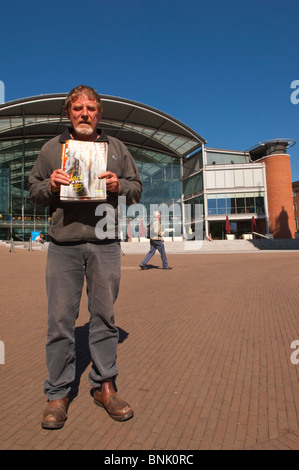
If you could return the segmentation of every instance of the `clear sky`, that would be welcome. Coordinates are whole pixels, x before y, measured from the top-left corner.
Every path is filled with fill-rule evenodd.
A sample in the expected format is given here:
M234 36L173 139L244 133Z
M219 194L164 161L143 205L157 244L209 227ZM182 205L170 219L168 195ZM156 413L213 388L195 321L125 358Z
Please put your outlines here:
M294 139L297 143L290 151L293 182L299 180L299 105L291 102L292 92L294 102L299 101L299 27L299 0L293 0L105 0L0 0L0 42L1 46L0 79L5 83L5 101L36 95L68 91L79 83L92 86L101 94L112 95L138 101L161 110L184 122L207 140L210 147L245 150L263 141L276 138ZM298 86L293 90L290 85L297 80Z

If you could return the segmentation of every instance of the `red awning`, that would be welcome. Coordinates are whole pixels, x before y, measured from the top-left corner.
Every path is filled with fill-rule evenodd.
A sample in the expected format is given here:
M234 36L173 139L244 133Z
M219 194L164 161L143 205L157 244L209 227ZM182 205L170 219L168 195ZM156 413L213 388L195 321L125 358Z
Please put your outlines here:
M226 216L226 220L225 229L226 233L229 234L231 233L231 228L230 223L228 217L229 216Z
M255 216L252 216L251 229L252 232L255 232L256 230L256 221L254 217Z

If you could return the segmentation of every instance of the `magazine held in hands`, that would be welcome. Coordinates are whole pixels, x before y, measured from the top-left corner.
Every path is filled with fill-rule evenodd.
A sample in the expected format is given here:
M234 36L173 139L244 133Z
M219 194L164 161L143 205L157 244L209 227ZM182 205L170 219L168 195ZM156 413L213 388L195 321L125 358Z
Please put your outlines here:
M99 179L98 176L106 171L107 165L107 158L108 144L105 142L91 142L71 140L67 140L63 145L62 152L62 169L70 175L71 183L69 186L61 186L60 195L60 199L65 201L94 200L106 200L106 179Z

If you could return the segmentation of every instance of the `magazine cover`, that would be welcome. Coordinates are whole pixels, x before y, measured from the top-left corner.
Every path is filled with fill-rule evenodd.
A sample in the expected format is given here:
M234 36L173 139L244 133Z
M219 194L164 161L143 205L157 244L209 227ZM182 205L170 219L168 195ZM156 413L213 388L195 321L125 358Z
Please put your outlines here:
M72 183L68 186L61 186L60 197L61 200L106 200L106 179L101 180L97 177L102 173L105 172L107 167L107 152L108 148L106 142L90 142L71 140L67 140L63 146L62 151L62 169L70 175Z

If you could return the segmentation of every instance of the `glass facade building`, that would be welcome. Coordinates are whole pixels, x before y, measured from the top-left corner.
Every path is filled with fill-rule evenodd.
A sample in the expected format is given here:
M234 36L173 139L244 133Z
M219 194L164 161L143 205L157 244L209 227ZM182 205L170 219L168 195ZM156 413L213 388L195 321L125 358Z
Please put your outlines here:
M252 162L249 152L241 152L209 148L203 145L201 149L183 161L183 199L185 205L191 205L191 230L194 230L194 225L197 221L195 208L198 203L203 206L204 235L211 233L213 238L222 239L226 237L226 217L230 219L231 233L236 239L252 231L252 217L255 217L259 230L265 234L267 230L266 180L264 163Z
M289 141L268 141L246 152L208 148L205 139L180 121L154 108L130 100L109 96L102 96L104 112L100 125L107 135L113 136L124 142L135 159L143 184L142 199L138 209L126 208L126 216L122 222L123 237L127 237L129 224L139 225L137 232L134 226L134 234L141 235L141 219L146 225L153 211L159 209L162 213L162 222L166 227L166 237L173 239L191 238L198 225L202 225L202 236L212 233L213 238L226 238L226 218L230 220L231 234L237 238L252 231L252 218L256 219L256 230L262 234L271 231L269 208L269 193L271 188L271 205L277 195L269 185L274 173L270 171L277 159L270 161L269 156L280 153L287 170L290 166L285 156ZM67 94L54 94L21 99L0 105L0 239L28 240L33 232L42 232L46 240L50 216L49 209L35 207L29 198L28 185L28 176L42 146L51 138L61 133L69 123L63 112L63 105ZM272 213L273 226L277 221Z
M33 231L41 231L46 239L50 217L49 209L35 207L30 200L28 188L28 176L41 148L49 139L62 132L69 123L62 110L66 94L56 94L27 98L0 105L0 239L28 240ZM109 96L102 96L104 112L100 125L107 135L115 136L125 143L135 160L143 182L143 192L141 202L146 211L146 224L151 214L151 206L161 206L163 218L163 206L168 207L174 204L181 206L182 202L181 169L183 159L201 146L204 141L197 133L172 117L158 110L136 102ZM169 235L181 235L181 220L176 224L176 217L173 213ZM134 217L127 217L123 232L127 232L127 225Z

